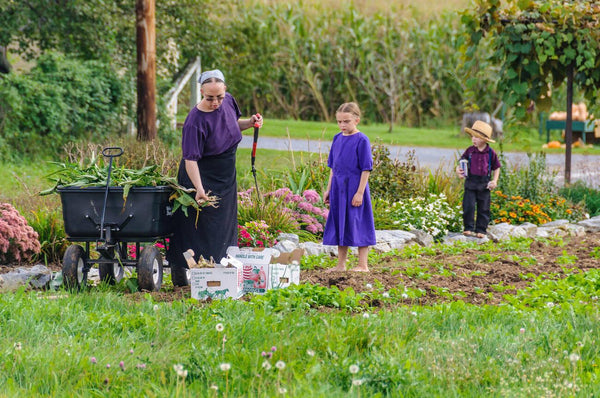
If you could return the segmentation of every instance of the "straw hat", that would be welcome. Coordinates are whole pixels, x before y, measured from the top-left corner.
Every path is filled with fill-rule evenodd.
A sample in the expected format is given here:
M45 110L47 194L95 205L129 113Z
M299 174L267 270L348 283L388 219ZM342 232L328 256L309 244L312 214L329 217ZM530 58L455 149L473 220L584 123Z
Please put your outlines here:
M491 139L492 135L492 127L488 124L482 121L475 121L472 128L464 127L465 132L472 136L483 139L487 142L494 143L495 141Z

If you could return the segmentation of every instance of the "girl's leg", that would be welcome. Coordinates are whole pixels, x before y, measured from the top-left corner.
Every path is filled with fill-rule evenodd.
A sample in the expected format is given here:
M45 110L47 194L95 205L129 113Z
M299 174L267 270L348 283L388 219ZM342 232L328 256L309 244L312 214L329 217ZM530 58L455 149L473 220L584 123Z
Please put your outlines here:
M363 272L369 272L368 264L368 260L369 246L365 246L361 247L358 247L358 265L352 269L352 271Z
M348 246L338 246L338 262L337 266L328 270L329 271L345 271L346 269L346 263L348 252Z

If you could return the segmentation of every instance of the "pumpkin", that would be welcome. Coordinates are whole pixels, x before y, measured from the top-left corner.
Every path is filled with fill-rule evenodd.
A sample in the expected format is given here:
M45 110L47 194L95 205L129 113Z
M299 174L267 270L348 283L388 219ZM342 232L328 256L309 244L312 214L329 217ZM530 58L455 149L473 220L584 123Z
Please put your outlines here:
M560 142L558 141L550 141L547 145L548 148L560 148L561 146Z

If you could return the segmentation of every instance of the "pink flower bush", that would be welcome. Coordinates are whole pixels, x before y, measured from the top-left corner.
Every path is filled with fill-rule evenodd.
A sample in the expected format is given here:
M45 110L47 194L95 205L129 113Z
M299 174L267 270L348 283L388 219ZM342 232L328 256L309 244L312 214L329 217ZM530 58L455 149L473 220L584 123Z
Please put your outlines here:
M8 263L12 261L20 262L29 260L34 254L38 254L41 248L38 235L32 227L28 225L26 219L20 215L16 209L11 205L7 203L0 203L0 263Z
M288 188L281 188L276 191L265 194L266 197L271 196L281 200L285 207L284 211L289 212L300 224L301 228L315 235L321 235L329 212L322 202L321 196L315 190L305 190L302 195L295 194Z

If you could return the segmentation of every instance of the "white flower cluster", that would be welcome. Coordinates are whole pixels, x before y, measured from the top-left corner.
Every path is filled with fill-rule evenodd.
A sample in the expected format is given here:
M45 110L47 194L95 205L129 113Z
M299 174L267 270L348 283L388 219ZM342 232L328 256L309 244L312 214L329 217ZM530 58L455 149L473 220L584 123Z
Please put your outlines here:
M459 229L461 221L461 211L459 207L453 207L449 205L445 195L442 193L438 195L432 194L427 197L417 197L401 200L391 204L389 207L386 215L393 224L395 228L405 230L411 230L415 229L427 232L435 238L439 238L446 235L450 229L455 230Z

